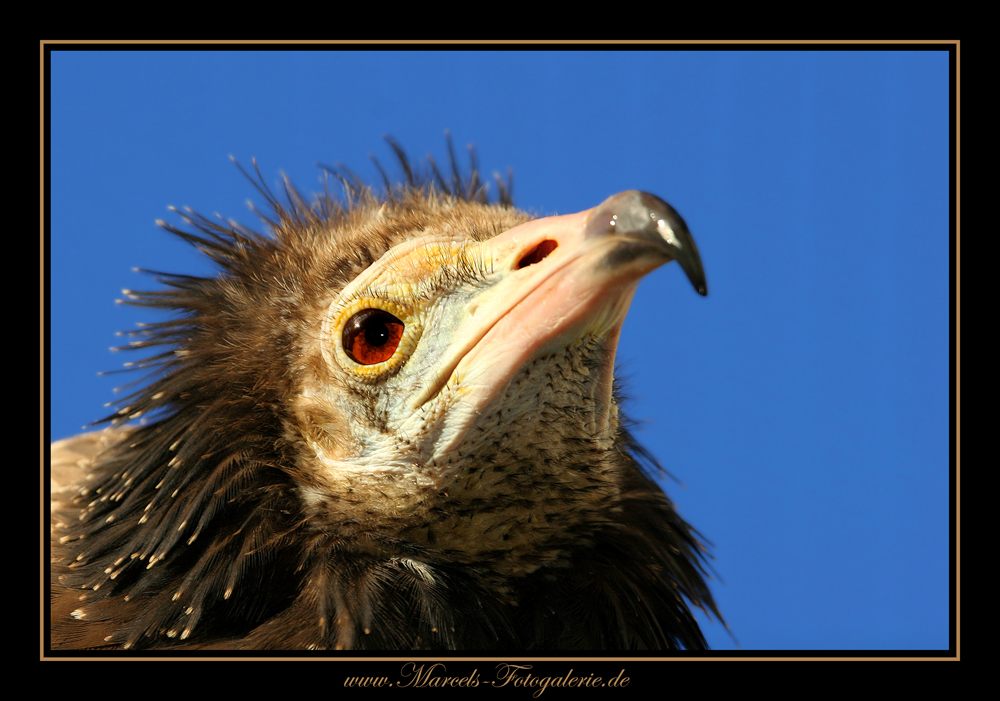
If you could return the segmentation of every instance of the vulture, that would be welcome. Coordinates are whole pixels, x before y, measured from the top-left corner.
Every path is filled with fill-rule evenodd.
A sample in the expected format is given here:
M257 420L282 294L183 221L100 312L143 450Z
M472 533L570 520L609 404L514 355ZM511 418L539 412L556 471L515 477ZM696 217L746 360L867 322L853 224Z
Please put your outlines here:
M666 201L644 191L625 191L579 213L536 218L513 207L509 179L496 178L500 196L491 198L470 148L471 173L451 154L449 169L428 160L416 169L392 139L402 176L375 188L343 168L329 169L325 192L307 199L286 180L280 197L256 174L244 172L268 203L258 211L263 231L185 211L179 225L159 224L210 257L218 274L202 277L153 271L159 290L124 292L127 302L167 314L133 331L128 349L147 353L129 365L147 372L99 430L51 444L52 514L48 646L53 650L414 650L530 651L703 649L708 647L693 612L697 607L721 621L706 580L706 548L653 478L659 465L630 435L614 376L616 344L631 299L642 276L675 259L699 294L708 292L699 254L683 218Z

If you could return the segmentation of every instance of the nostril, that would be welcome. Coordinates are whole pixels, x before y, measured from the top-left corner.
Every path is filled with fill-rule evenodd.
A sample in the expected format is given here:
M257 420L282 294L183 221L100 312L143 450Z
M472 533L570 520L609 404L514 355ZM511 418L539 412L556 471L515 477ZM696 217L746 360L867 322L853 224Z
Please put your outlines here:
M539 243L520 259L517 265L517 270L539 262L545 258L559 246L556 241L547 239Z

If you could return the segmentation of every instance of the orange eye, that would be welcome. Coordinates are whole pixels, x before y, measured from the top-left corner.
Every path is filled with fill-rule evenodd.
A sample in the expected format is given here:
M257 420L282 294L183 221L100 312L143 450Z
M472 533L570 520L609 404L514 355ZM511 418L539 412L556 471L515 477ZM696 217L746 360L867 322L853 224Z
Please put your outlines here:
M397 317L381 309L367 309L356 314L350 318L344 328L342 340L345 352L353 360L362 365L372 365L386 361L394 354L400 342L405 326Z

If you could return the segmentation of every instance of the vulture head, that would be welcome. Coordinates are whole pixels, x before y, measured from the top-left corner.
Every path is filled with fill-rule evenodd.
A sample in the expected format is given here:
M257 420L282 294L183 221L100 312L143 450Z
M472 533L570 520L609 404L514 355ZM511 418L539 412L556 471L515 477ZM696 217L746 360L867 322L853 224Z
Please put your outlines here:
M453 157L449 180L431 162L426 176L416 175L395 143L406 180L379 193L348 176L339 178L342 195L325 194L308 203L289 185L281 202L256 178L267 205L264 234L187 213L184 228L164 227L202 250L219 268L215 278L156 273L163 290L126 293L129 303L174 312L171 317L139 328L128 348L152 352L132 365L151 371L147 380L108 421L109 428L52 444L53 504L51 647L58 649L442 649L495 650L700 649L706 644L690 608L699 607L718 616L701 567L704 548L642 465L656 465L628 434L613 377L617 339L632 296L641 277L675 259L700 295L707 289L698 251L682 217L662 199L639 191L622 192L583 212L537 219L514 208L502 182L499 202L491 202L477 174L462 177Z

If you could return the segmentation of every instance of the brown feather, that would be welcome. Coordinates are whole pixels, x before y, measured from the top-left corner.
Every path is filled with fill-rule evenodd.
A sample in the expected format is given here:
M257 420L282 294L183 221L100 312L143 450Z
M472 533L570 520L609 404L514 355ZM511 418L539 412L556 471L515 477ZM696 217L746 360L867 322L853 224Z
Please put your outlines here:
M297 400L303 386L327 381L328 370L310 349L330 299L394 246L427 229L484 242L531 218L510 206L508 185L491 204L477 173L462 178L453 158L450 182L432 163L429 177L417 176L395 143L407 182L380 195L345 176L338 179L343 196L325 194L309 204L288 183L283 203L256 181L268 204L265 234L185 213L186 229L163 225L216 261L220 273L210 279L154 272L164 289L130 293L129 302L176 315L141 328L128 347L154 353L139 365L150 377L108 421L110 429L53 444L53 556L50 642L53 649L670 649L706 647L690 605L718 615L702 571L704 549L638 460L648 458L619 421L613 447L574 432L581 419L563 394L532 382L511 386L509 393L542 397L552 435L518 437L476 454L465 483L443 493L390 497L417 502L416 516L394 515L392 501L375 506L368 491L329 492L320 508L302 496L329 483L301 457L314 445L335 454L351 445L350 420L380 425L378 385L344 387L360 407L352 418L325 402ZM585 384L608 350L596 340L566 355L564 382ZM490 499L474 497L488 483L501 485ZM487 421L507 422L504 405ZM404 490L405 486L387 481L378 490ZM470 530L479 518L486 524L478 537ZM500 540L500 527L510 529L510 541ZM148 416L143 425L125 423Z

